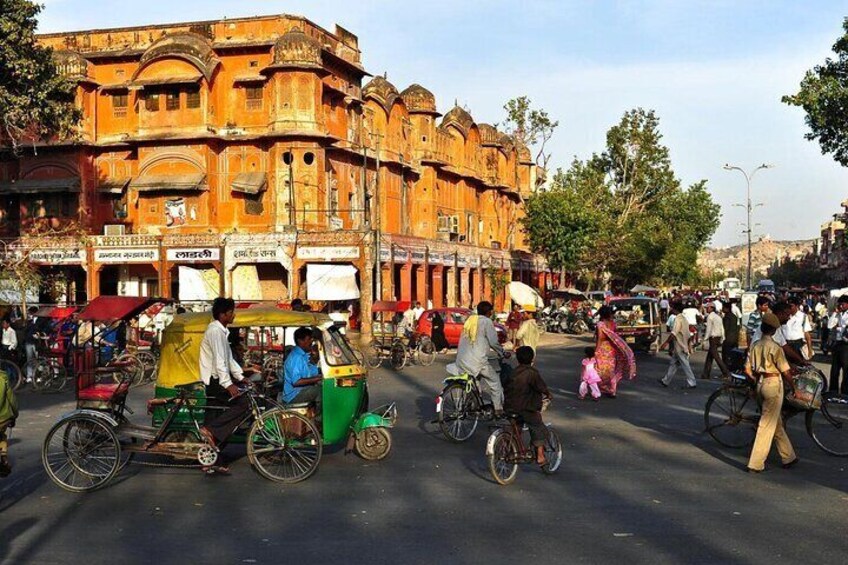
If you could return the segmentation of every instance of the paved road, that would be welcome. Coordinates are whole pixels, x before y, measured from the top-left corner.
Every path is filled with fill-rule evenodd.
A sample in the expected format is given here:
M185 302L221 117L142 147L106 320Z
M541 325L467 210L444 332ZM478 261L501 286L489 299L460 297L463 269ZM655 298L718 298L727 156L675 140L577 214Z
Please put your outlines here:
M448 444L430 422L446 357L429 369L414 367L397 374L388 370L375 371L371 382L373 402L398 401L401 419L394 432L395 448L387 461L372 464L342 453L326 453L317 474L304 483L283 488L252 473L246 458L235 463L232 476L207 478L197 471L130 466L108 489L86 495L74 495L57 489L40 469L39 445L51 423L72 406L69 397L22 395L23 412L12 443L16 471L0 485L0 561L14 563L137 563L160 562L245 563L310 562L373 563L601 563L615 560L631 563L701 562L705 563L844 562L848 463L819 452L795 421L790 433L803 462L788 472L774 460L762 476L743 473L747 453L721 448L702 432L704 402L716 383L704 383L695 392L660 388L655 381L665 368L668 357L639 356L639 379L622 385L618 399L596 403L576 400L577 372L583 341L549 337L540 352L540 367L556 396L548 417L564 437L565 461L556 476L545 476L528 465L510 487L497 486L489 477L484 458L485 429L465 445ZM144 400L151 390L133 391L138 420L144 421Z

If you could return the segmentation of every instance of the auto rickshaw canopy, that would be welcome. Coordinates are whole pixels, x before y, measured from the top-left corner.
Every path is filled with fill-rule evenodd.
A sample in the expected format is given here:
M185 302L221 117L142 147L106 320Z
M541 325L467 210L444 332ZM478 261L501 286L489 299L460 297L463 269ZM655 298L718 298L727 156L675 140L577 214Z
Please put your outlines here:
M165 328L162 338L157 386L170 388L200 380L199 361L199 352L204 333L212 319L210 311L203 313L188 313L176 315L170 325ZM286 311L271 307L236 310L235 320L228 327L233 328L258 327L313 327L326 328L334 323L326 314Z

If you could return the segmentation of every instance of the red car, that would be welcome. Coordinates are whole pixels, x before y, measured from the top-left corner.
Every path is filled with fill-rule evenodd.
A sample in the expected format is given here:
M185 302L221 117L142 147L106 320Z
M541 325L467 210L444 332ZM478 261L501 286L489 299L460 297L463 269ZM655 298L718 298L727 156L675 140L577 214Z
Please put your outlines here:
M458 347L463 326L468 317L472 314L472 310L465 308L458 308L442 308L424 311L417 322L416 331L432 337L432 317L435 312L438 312L445 322L444 331L447 342L452 347ZM507 332L505 327L499 323L495 323L495 328L498 335L498 340L501 345L507 341Z

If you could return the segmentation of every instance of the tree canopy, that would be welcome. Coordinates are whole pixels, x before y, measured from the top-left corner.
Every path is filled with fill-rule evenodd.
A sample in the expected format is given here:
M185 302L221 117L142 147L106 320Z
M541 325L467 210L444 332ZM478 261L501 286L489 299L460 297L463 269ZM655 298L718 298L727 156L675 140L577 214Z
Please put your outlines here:
M42 139L55 136L66 137L72 134L81 116L74 106L74 86L59 74L50 49L38 44L35 37L37 22L36 18L43 7L28 0L0 0L0 142L16 148L22 141Z
M557 170L548 191L538 193L528 200L524 226L532 250L545 256L553 269L570 271L590 283L607 275L624 285L649 282L686 283L697 277L697 256L713 235L720 222L719 206L714 203L703 180L683 189L672 168L668 148L663 145L658 116L652 111L639 108L625 113L620 122L608 131L606 149L584 160L575 159L567 170Z
M843 22L844 33L832 47L837 58L827 58L822 65L817 65L806 73L796 94L782 97L782 101L790 105L801 107L806 113L805 121L810 130L804 137L811 141L818 141L823 153L832 155L837 162L844 166L848 166L848 93L848 17Z

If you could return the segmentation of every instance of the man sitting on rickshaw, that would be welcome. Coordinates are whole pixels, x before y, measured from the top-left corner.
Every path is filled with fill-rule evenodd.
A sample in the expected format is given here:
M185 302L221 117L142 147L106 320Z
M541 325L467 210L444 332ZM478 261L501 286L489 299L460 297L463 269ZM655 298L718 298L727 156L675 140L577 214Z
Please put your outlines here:
M322 393L322 379L319 369L312 361L310 357L313 347L314 340L312 330L307 327L299 327L294 334L295 346L288 355L285 361L281 376L282 388L279 401L286 404L299 404L314 403L316 410L316 420L320 421Z

